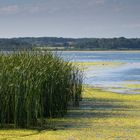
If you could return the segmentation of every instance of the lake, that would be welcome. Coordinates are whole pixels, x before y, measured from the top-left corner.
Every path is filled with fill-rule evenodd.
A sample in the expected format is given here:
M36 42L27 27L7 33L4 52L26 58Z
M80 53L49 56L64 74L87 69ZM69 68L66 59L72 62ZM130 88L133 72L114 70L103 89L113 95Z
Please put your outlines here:
M84 84L87 84L91 86L102 88L109 91L121 93L134 94L139 94L140 92L140 52L115 52L111 51L105 52L82 52L79 51L75 52L61 52L61 56L66 60L68 60L74 62L82 62L86 65L87 61L88 63L90 62L94 64L93 66L91 65L85 67L89 67L84 70ZM97 64L99 63L100 65Z

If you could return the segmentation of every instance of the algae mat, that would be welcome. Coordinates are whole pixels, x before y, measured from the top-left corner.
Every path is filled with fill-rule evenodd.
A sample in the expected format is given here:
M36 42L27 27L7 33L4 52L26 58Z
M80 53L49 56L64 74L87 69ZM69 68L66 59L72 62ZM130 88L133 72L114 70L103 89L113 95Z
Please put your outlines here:
M83 99L80 104L80 108L71 108L69 111L67 116L61 119L54 119L50 122L53 127L55 126L55 129L51 130L44 130L40 131L34 130L0 130L0 140L139 140L140 138L140 95L130 95L118 94L110 92L103 91L100 89L95 89L88 87L86 87L83 93Z

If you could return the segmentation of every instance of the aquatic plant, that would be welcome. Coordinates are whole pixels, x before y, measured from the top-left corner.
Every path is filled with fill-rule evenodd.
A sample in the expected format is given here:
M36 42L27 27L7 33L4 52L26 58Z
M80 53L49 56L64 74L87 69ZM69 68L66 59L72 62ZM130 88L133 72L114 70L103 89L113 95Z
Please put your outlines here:
M33 52L35 51L29 52L25 51L23 52L15 52L8 54L0 53L0 124L2 127L6 124L12 124L16 127L42 126L45 118L60 117L67 113L67 109L69 104L78 105L81 97L82 85L82 72L79 70L69 62L65 62L61 57L49 52L41 53L43 52Z

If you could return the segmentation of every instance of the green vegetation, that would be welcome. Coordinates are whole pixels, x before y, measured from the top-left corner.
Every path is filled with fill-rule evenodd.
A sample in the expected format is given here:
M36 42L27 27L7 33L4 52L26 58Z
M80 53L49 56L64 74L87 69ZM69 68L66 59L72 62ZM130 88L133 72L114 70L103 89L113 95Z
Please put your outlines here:
M39 52L17 52L19 53L7 54L0 54L0 125L2 128L0 131L0 140L66 140L112 140L116 139L123 140L121 139L139 140L140 134L140 95L119 94L108 91L104 91L97 88L92 88L85 85L82 95L82 101L80 101L82 88L82 72L73 65L78 65L80 69L86 69L91 66L97 68L114 67L112 68L125 64L118 62L76 62L74 63L66 62L58 56L48 52L43 53ZM124 86L132 88L139 88L140 84L125 84Z
M126 87L137 89L140 89L140 84L124 84L125 88Z
M87 70L92 69L92 70L97 69L112 68L115 68L120 66L126 63L122 62L73 62L74 64L75 65L79 67L79 68L83 70Z
M66 38L48 37L41 37L37 38L28 37L24 38L20 38L4 39L0 39L0 49L3 50L24 49L39 48L43 50L49 49L50 50L100 50L98 51L103 50L140 50L140 39L138 38L134 38L128 39L123 37L117 38L76 38L78 39L70 38Z
M100 89L95 89L88 87L86 87L83 93L83 99L80 104L79 108L71 108L68 113L64 118L55 119L51 120L51 124L56 128L53 130L44 130L40 131L36 130L26 130L22 129L18 130L19 129L13 130L14 129L8 130L0 130L0 139L5 140L5 139L10 140L107 140L117 140L115 139L124 140L139 140L140 136L140 99L140 95L134 95L120 94L104 91Z
M0 126L5 127L10 126L26 128L33 127L43 127L44 121L49 120L45 118L62 117L67 111L68 105L72 104L74 106L78 106L81 97L82 85L82 72L80 71L69 62L65 62L64 60L57 56L53 54L48 52L44 53L38 52L28 52L15 52L8 54L4 54L0 53Z
M44 51L49 50L64 50L66 48L64 47L52 47L46 46L48 47L36 47L35 50L40 50Z

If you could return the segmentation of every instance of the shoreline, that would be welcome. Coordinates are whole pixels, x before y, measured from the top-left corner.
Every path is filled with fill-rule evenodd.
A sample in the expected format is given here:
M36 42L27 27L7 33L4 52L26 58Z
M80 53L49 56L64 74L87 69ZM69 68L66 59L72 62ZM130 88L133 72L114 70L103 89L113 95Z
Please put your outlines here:
M83 94L83 98L81 102L79 107L75 108L70 108L66 116L62 118L57 118L51 119L49 124L51 129L45 129L41 131L36 130L18 129L9 129L0 130L0 139L4 139L11 140L9 139L18 140L36 140L40 139L45 140L45 139L52 140L63 140L70 139L81 140L86 139L91 140L95 139L95 140L100 138L104 140L105 139L111 139L111 140L120 138L125 139L132 139L139 140L140 132L139 128L140 120L139 121L140 111L139 107L140 103L140 95L123 95L106 91L102 91L102 89L97 89L89 87L85 87Z
M121 50L123 51L119 50L111 50L99 51L95 50L97 51L91 50L92 51L88 50L58 50L54 51L54 50L51 52L80 52L84 53L89 52L89 53L96 52L100 52L98 53L103 52L109 53L108 52L110 53L115 52L122 52L126 53L124 52L128 53L126 52L132 53L130 52L135 53L140 53L140 50L125 50L127 51Z

